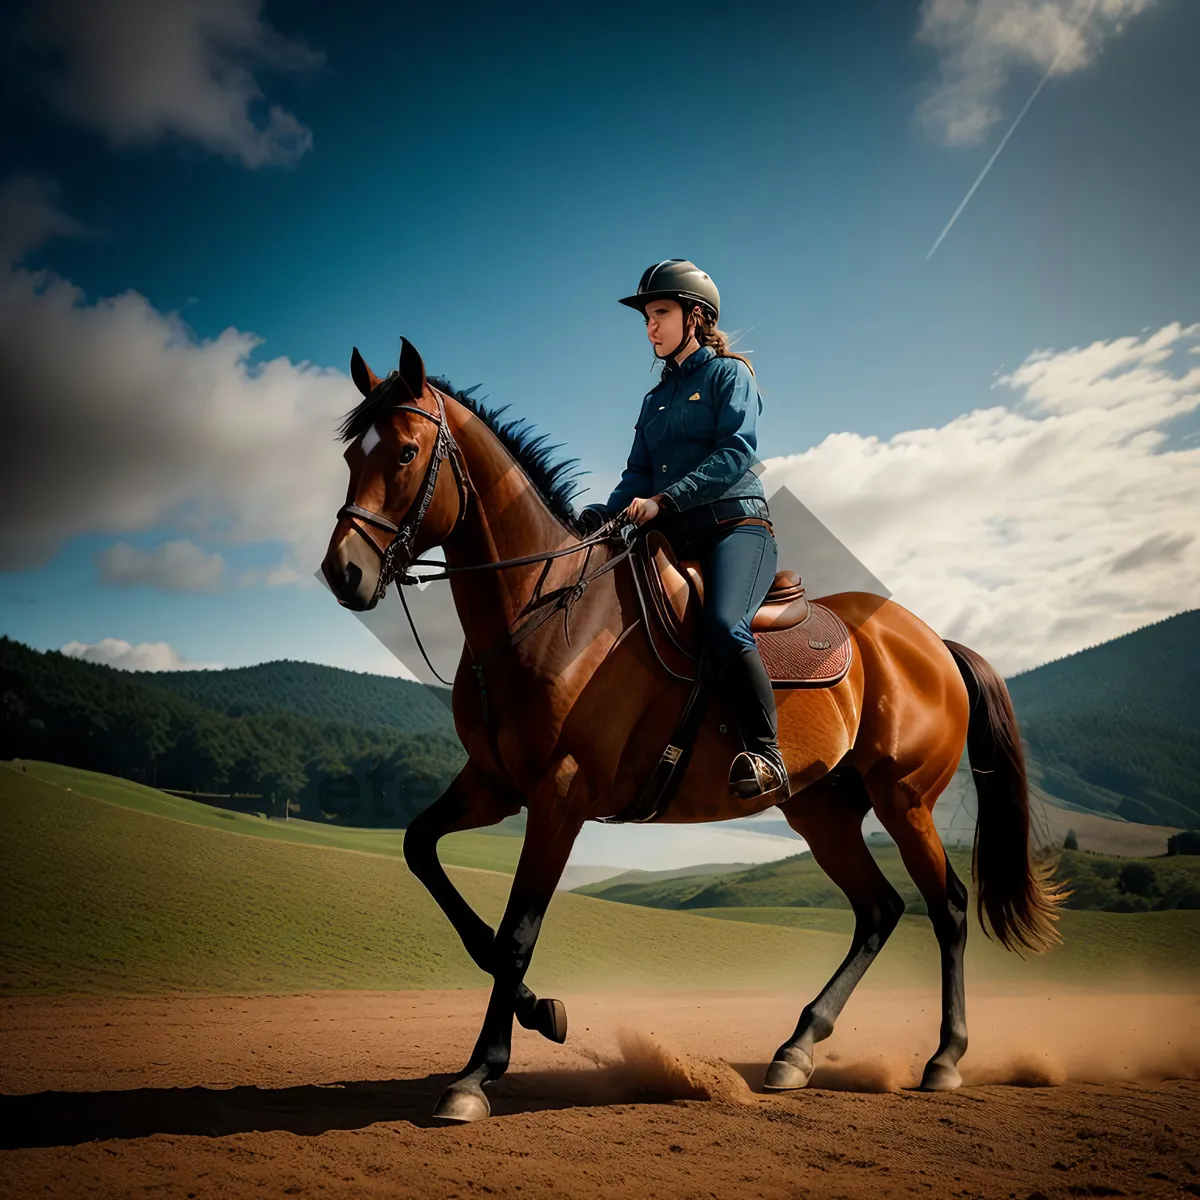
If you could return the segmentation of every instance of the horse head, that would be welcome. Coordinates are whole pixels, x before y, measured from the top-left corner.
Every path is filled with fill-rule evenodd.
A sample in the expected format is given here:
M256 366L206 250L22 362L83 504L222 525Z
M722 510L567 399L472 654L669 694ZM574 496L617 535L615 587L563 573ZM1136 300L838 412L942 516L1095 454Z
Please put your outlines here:
M339 604L356 611L372 610L397 574L403 574L416 556L448 539L462 518L466 503L465 472L460 469L459 451L448 425L444 395L428 383L421 354L404 337L397 370L380 380L355 348L351 360L351 377L365 399L344 419L339 435L349 444L344 453L350 474L346 503L340 509L321 569ZM453 473L438 470L446 457L452 459Z

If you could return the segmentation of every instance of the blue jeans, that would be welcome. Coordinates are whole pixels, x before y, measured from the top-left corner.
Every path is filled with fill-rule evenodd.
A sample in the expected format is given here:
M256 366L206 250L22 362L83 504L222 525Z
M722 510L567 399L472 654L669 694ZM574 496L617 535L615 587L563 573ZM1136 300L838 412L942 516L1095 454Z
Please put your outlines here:
M718 528L697 536L671 538L677 557L699 559L704 577L704 636L708 674L730 702L744 748L782 764L777 739L777 716L772 685L748 625L772 584L777 567L778 551L773 533L763 525L745 524L722 530Z
M722 674L742 654L750 650L757 655L757 646L749 628L750 621L771 586L777 569L778 551L774 536L764 525L744 524L725 530L718 529L689 540L671 541L678 557L695 557L701 561L704 580L704 636L711 668Z

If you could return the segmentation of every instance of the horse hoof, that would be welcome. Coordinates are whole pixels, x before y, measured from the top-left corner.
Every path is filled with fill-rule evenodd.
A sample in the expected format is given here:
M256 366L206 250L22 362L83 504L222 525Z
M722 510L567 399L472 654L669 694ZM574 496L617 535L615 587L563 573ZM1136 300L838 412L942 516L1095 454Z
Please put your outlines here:
M786 1052L785 1057L778 1057L768 1065L763 1085L766 1090L793 1090L805 1087L810 1080L814 1067L811 1057L802 1050L793 1049Z
M962 1085L962 1077L955 1066L949 1064L930 1062L925 1069L921 1084L921 1090L932 1091L940 1091L953 1090Z
M565 1005L557 999L540 999L535 1006L532 1028L551 1041L561 1044L565 1042L567 1034L567 1017Z
M480 1088L451 1085L442 1095L432 1114L434 1119L459 1123L465 1123L485 1118L490 1115L490 1103Z

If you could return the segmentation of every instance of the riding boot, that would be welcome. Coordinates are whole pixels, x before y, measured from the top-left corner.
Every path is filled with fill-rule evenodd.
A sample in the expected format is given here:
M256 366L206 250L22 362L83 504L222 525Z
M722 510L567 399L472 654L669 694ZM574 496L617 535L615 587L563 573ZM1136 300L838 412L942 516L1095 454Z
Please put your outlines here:
M729 774L729 790L744 799L779 791L781 800L789 795L788 774L777 740L777 714L772 685L757 649L749 648L741 651L721 674L721 681L729 697L744 748L734 759Z

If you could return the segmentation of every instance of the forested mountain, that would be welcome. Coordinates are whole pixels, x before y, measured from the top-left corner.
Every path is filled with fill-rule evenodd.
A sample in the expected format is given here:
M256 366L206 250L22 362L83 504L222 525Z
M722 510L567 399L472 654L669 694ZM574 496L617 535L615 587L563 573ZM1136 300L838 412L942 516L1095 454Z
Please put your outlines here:
M197 792L253 794L243 807L281 814L286 810L313 820L334 820L357 824L403 826L445 788L466 759L453 733L403 732L393 727L316 719L289 712L260 712L236 717L208 709L138 675L49 652L40 653L7 638L0 638L0 758L21 757L43 759L113 774L157 786Z
M447 784L464 760L447 709L449 690L290 660L225 671L131 673L35 650L0 637L0 757L45 758L186 791L259 792L280 809L283 799L317 820L320 812L357 824L402 824ZM1089 811L1155 825L1200 828L1200 611L1191 611L1014 677L1008 681L1035 778L1046 794Z
M414 681L350 671L302 661L282 660L244 668L166 672L132 672L132 677L156 687L165 688L205 708L233 717L256 713L290 713L311 718L398 729L412 733L427 731L454 735L449 708L449 688L429 687Z
M1042 775L1041 785L1048 793L1095 812L1140 822L1194 828L1200 826L1200 610L1191 610L1011 678L1007 681L1024 740Z

